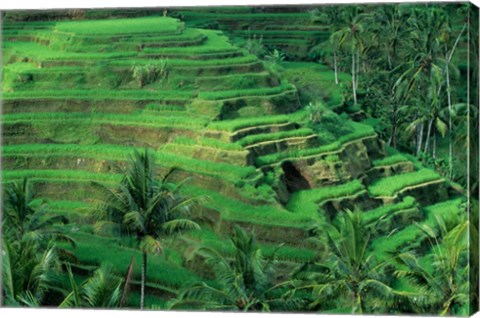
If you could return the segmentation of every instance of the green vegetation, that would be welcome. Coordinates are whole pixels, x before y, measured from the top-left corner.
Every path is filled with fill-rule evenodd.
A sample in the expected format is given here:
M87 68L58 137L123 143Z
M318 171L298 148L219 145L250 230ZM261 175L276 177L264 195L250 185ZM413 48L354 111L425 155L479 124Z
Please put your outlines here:
M373 128L354 122L350 122L349 125L355 129L355 131L341 137L336 141L323 146L292 151L284 152L280 152L263 156L257 158L257 164L261 166L266 165L270 165L278 163L282 161L305 157L316 156L338 151L344 146L344 144L365 138L376 136Z
M316 189L299 191L299 192L293 194L287 206L288 209L297 213L315 218L318 214L319 206L323 201L329 200L333 200L344 197L356 195L366 190L359 180L355 180L341 185L320 188Z
M368 211L363 214L363 220L367 223L375 222L377 220L383 217L386 217L393 214L397 212L404 211L416 208L417 204L416 199L410 196L408 196L403 198L401 202L394 204L382 206L373 210Z
M433 171L428 169L422 169L414 172L383 178L373 183L368 189L369 193L373 196L394 196L402 190L426 183L434 181L442 181L441 177Z
M478 112L478 105L465 105L479 96L473 91L467 99L467 73L472 87L478 87L477 69L467 61L466 47L478 44L478 23L473 7L465 4L394 4L382 6L217 7L146 10L126 9L43 11L8 11L2 17L3 52L2 181L2 294L6 306L257 311L291 311L328 313L469 315L478 300L465 276L475 281L478 255L467 249L478 235L475 213L465 220L466 211L476 212L477 199L466 200L467 190L476 193L478 180L468 182L464 139L477 136L476 123L464 124ZM468 147L473 154L479 146L473 141ZM471 59L479 56L475 50L469 50Z
M91 36L100 35L139 34L137 33L174 33L180 31L182 24L176 19L165 17L145 17L147 18L133 19L135 20L127 19L96 20L67 22L62 22L56 23L55 28L57 31L71 33L79 35L87 35Z
M266 142L271 141L291 138L302 137L310 136L314 134L312 130L307 128L302 129L273 133L259 134L247 136L239 140L238 143L243 146L246 146L262 142Z
M230 120L225 120L221 121L213 122L209 124L208 128L219 130L224 130L232 132L245 128L257 126L267 125L271 125L287 123L289 121L289 117L285 115L278 115L276 116L271 116L259 118L250 118Z

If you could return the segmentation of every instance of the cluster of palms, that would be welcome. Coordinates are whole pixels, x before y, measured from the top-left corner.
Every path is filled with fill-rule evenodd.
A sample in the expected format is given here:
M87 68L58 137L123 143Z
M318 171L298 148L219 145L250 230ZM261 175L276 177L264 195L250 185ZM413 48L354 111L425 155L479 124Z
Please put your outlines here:
M387 259L377 259L371 245L372 238L376 235L375 226L364 222L361 212L346 211L335 225L325 225L326 240L317 240L324 244L316 262L308 263L292 269L290 274L285 274L285 265L280 263L275 255L265 258L253 235L238 227L234 228L231 240L234 252L225 255L214 249L203 247L199 248L216 279L185 287L169 303L170 309L260 311L328 311L338 309L344 312L363 313L408 312L457 314L468 305L468 275L467 240L468 220L438 220L438 228L422 227L434 253L433 270L424 270L413 253L402 253ZM42 205L39 209L31 206L33 195L28 180L8 185L5 192L2 245L2 288L3 304L9 306L42 306L112 308L125 306L132 273L132 263L126 276L120 275L108 264L102 264L89 277L79 284L72 269L75 262L75 249L64 249L65 244L76 245L65 229L66 219L48 212L48 206ZM117 232L137 238L139 248L143 253L140 308L144 308L147 257L148 253L163 253L163 238L177 231L199 228L198 224L186 218L186 212L199 199L182 197L179 192L180 186L169 181L172 172L160 179L156 178L153 155L146 151L134 153L130 159L119 185L113 188L99 187L105 193L104 200L93 212L98 219L97 230L117 228ZM410 292L400 291L393 284L403 279L414 289Z
M332 55L337 85L338 81L337 71L341 69L350 73L352 77L351 95L355 106L359 104L375 118L381 118L384 126L379 129L392 146L409 149L417 155L424 153L437 160L437 141L440 135L448 138L448 165L445 172L451 179L454 175L453 166L453 143L459 138L466 122L466 114L473 109L467 109L467 99L459 77L460 71L452 59L460 46L464 46L468 35L466 30L470 6L466 5L441 6L437 5L401 4L399 5L363 6L328 6L314 10L312 14L312 21L330 26L331 35L329 44ZM361 90L363 98L359 100L357 96ZM326 57L325 62L329 63L330 59ZM325 51L324 45L321 50Z
M19 183L15 182L7 185L4 196L2 232L2 252L3 304L9 306L23 306L58 305L62 307L117 307L124 303L124 295L128 290L128 280L116 275L108 264L103 264L94 272L92 277L79 286L74 278L70 264L76 261L74 253L60 247L63 241L75 246L75 242L68 234L64 224L68 222L66 218L48 212L48 208L45 204L36 209L32 205L33 195L29 181L25 179ZM181 197L178 193L180 186L168 181L171 172L162 179L156 179L153 154L147 151L143 153L135 151L123 173L123 177L119 185L112 189L98 184L99 189L104 191L104 201L91 212L98 220L95 227L98 232L107 226L116 228L123 234L136 237L140 248L143 253L141 289L141 309L144 305L147 258L147 253L162 253L162 238L177 231L199 227L196 223L190 220L181 218L196 199ZM60 277L69 276L69 284L65 284Z
M303 311L369 313L424 313L451 314L466 313L468 305L468 286L467 235L468 221L462 219L448 224L439 217L439 228L421 227L431 244L434 257L433 271L424 270L414 252L409 252L393 255L387 259L378 259L370 244L375 232L374 226L365 224L360 211L353 212L347 211L337 226L327 226L328 248L321 254L316 262L307 263L293 269L291 274L285 277L278 274L281 267L274 256L268 260L263 257L261 250L254 242L254 236L239 228L235 229L232 241L235 248L233 255L226 257L215 250L207 249L207 261L211 263L217 279L211 284L203 282L184 289L171 304L169 308L180 309L259 311ZM393 283L403 280L409 283L413 291L407 291L395 288Z

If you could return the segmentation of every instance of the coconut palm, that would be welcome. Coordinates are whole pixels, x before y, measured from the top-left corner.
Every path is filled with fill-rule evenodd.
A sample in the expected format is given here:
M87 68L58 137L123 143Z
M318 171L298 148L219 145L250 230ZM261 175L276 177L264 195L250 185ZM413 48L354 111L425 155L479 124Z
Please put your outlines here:
M337 44L339 48L345 48L351 55L351 64L352 88L354 103L356 106L357 102L358 74L360 55L364 48L364 40L363 42L365 28L364 24L369 15L361 12L358 6L346 6L341 13L342 17L342 26L335 32L331 34L331 42Z
M45 304L49 292L55 289L59 286L57 278L61 271L60 262L54 245L52 241L45 250L39 252L36 246L29 241L23 240L18 241L14 240L2 239L2 282L3 306L20 306L37 307Z
M174 170L172 170L161 179L157 179L154 163L154 156L147 149L141 153L136 150L129 158L127 167L122 170L123 177L118 186L112 189L99 185L100 189L104 192L105 198L95 213L96 217L101 220L96 227L98 232L107 226L117 227L123 234L135 236L143 255L142 260L141 283L141 296L140 309L144 308L145 289L147 266L147 257L149 253L159 254L163 252L162 238L178 231L190 229L199 229L198 224L184 217L192 205L197 202L197 198L183 198L179 192L183 183L177 185L169 181Z
M111 266L104 264L94 272L93 276L84 281L80 286L76 283L70 266L67 266L67 271L72 291L69 293L59 306L61 308L83 308L87 307L94 308L117 308L120 304L122 293L123 278L121 278L115 275Z
M32 204L33 198L33 193L30 182L26 178L21 181L10 183L6 185L4 193L3 218L3 227L4 235L15 241L28 241L28 244L44 245L52 239L59 241L65 241L74 244L73 239L64 233L59 225L68 223L68 221L64 216L58 215L52 216L47 214L48 210L47 205L43 205L39 208L35 209Z
M176 300L169 307L173 309L186 306L190 309L213 310L261 311L266 312L282 310L296 310L301 304L301 299L293 297L293 293L289 293L296 283L290 280L278 281L278 268L274 257L269 260L265 259L261 250L257 247L254 236L248 234L239 227L235 227L231 239L234 249L231 257L226 257L216 250L205 247L201 249L207 252L207 262L213 266L216 279L215 283L198 283L181 291Z
M463 217L459 223L452 227L443 217L437 217L437 221L438 225L437 229L424 225L420 227L427 237L430 243L431 251L433 255L431 262L432 270L427 270L420 265L419 260L411 253L405 253L399 256L399 262L406 268L401 270L397 270L395 274L400 278L404 277L414 286L419 290L422 291L423 297L419 298L426 312L431 313L436 312L441 315L453 315L457 314L468 315L469 289L469 284L468 241L468 231L475 231L475 229L469 225L469 221ZM472 232L472 235L479 235Z
M369 250L370 239L374 228L363 223L360 211L345 211L340 223L336 226L330 225L327 230L328 242L331 251L330 255L325 261L312 264L306 264L296 275L305 282L300 289L311 289L315 300L310 305L310 309L318 308L327 303L332 304L331 299L338 299L337 308L351 308L352 313L374 312L379 309L385 310L389 302L408 301L409 293L396 291L387 284L386 276L383 272L383 267L388 264L386 260L382 262L376 260L374 251Z

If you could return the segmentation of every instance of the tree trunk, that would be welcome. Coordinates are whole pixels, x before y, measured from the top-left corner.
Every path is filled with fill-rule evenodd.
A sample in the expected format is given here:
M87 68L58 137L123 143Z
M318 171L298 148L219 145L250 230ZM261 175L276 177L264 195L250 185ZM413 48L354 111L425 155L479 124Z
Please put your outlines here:
M428 153L430 142L430 138L432 125L433 123L433 119L430 119L428 123L427 137L426 138L424 152L427 153Z
M141 294L140 305L140 309L144 309L145 291L146 276L147 266L147 253L145 252L143 252L142 259L142 264L141 283Z
M452 164L453 150L452 141L453 143L452 136L452 105L450 88L449 69L449 65L448 54L447 56L446 67L445 71L446 75L446 86L448 105L448 112L449 112L448 116L449 142L449 178L451 178L452 174Z
M132 255L131 261L126 273L124 281L124 285L122 295L120 302L120 307L124 307L126 303L128 292L129 294L130 288L130 284L133 276L134 262L135 258Z
M388 65L388 69L390 70L392 69L392 65L390 55L388 48L389 48L387 43L386 48L386 52Z
M436 159L436 129L434 129L433 132L433 159Z
M352 72L351 70L352 76L352 85L353 93L354 105L357 105L356 86L356 84L355 77L356 79L355 72L355 53L352 49Z
M424 125L423 121L420 126L420 130L419 128L417 136L418 136L417 147L417 152L416 150L417 158L419 155L421 150L423 139L423 135Z
M455 42L449 55L447 51L446 58L446 65L445 69L446 79L446 85L448 104L449 116L449 178L453 177L452 176L453 170L453 151L452 120L451 116L452 112L451 89L450 86L449 69L449 65L451 60L459 41L462 34L466 27L466 24L464 24L461 31L457 37Z
M356 71L355 78L355 85L357 91L358 89L358 77L360 66L360 56L359 58L360 53L358 49L357 52L357 59L355 67L355 73Z
M333 52L334 56L334 65L335 79L335 83L338 85L339 84L338 79L338 75L337 60L336 51L335 47Z

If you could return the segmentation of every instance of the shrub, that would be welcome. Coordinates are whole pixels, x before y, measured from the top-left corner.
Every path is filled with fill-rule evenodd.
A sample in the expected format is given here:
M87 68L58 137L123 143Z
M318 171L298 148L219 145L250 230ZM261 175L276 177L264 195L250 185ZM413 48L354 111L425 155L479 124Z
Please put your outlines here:
M265 55L265 49L263 43L263 38L261 35L258 39L255 34L252 39L250 36L246 41L244 45L244 47L249 53L258 57L261 58Z
M264 57L270 62L277 65L281 64L285 59L285 53L282 52L276 49L273 50L273 51L268 54L268 55Z
M154 65L155 64L138 65L134 65L131 69L133 78L138 82L140 89L144 86L152 83L158 79L162 79L168 76L167 60L160 60L160 62Z
M322 103L316 102L318 103L314 103L310 102L305 108L309 116L309 118L311 126L314 126L320 123L322 117L325 111L325 107Z

